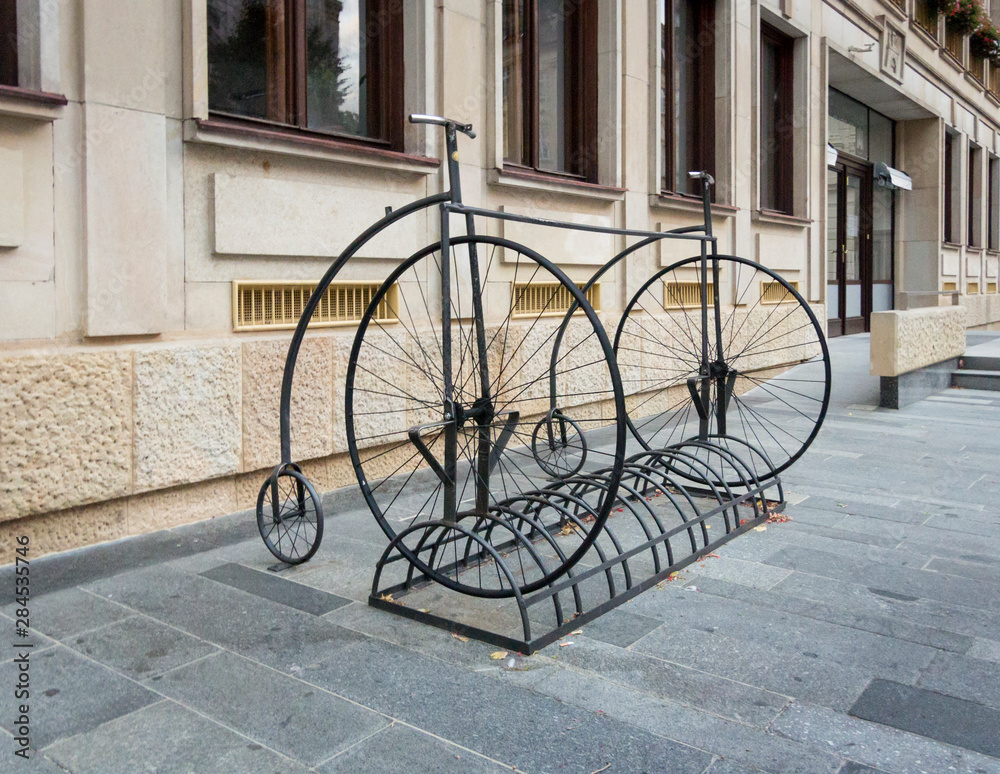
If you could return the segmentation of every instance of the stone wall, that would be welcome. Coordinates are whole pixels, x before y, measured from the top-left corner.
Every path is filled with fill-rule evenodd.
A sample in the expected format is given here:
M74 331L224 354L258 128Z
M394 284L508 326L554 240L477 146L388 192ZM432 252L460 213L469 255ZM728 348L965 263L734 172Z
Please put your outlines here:
M894 377L962 355L965 351L966 342L967 310L962 306L879 312L871 315L871 331L870 358L872 375Z

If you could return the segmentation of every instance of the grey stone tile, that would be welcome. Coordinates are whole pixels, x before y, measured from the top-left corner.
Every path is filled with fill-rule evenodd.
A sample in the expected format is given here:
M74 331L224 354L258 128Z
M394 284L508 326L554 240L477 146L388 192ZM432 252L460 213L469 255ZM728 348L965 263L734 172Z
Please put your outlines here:
M811 574L836 579L847 577L875 588L986 610L995 613L1000 611L1000 585L958 577L937 575L900 567L889 567L869 561L862 557L852 558L790 545L767 560L770 564Z
M880 770L874 768L869 766L851 761L845 761L843 767L839 770L838 774L880 774Z
M181 537L191 540L192 542L203 541L218 547L225 546L253 539L259 540L259 535L256 524L256 515L254 510L248 510L175 527L171 531Z
M851 715L931 738L944 743L967 749L1000 759L1000 736L996 733L1000 725L1000 710L932 691L877 678L869 686L850 710Z
M856 718L825 708L796 703L785 710L771 725L771 729L778 734L828 750L857 762L894 774L941 774L948 771L957 774L997 774L1000 770L1000 761L972 752L949 746L915 734L907 733L885 725Z
M662 624L662 621L635 613L623 608L619 608L609 612L584 626L582 630L586 637L622 648L626 648L645 635Z
M787 697L748 685L743 681L735 681L677 664L664 661L631 649L625 650L583 637L576 637L572 647L559 648L551 654L554 662L590 672L612 682L661 698L700 708L717 715L752 725L764 726L786 705Z
M251 569L235 563L228 563L200 573L204 577L317 616L321 616L344 605L351 601L340 596L298 583L276 574L270 574Z
M158 696L133 682L60 646L30 656L30 676L32 735L32 743L42 749L58 739L89 731L101 724L158 700ZM17 665L11 661L0 666L0 678L4 685L14 686L17 682Z
M1000 563L994 564L985 564L963 561L955 559L944 559L934 556L925 567L925 570L936 572L947 575L958 575L969 578L985 580L1000 584Z
M54 647L55 641L43 635L29 625L27 638L16 636L16 624L15 619L0 615L0 642L6 641L12 643L29 644L36 653L46 648ZM3 648L0 652L0 663L9 661L15 657L13 649Z
M812 495L797 506L788 509L788 513L797 521L815 521L818 517L800 512L809 511L825 513L832 517L838 514L842 516L857 515L872 519L879 519L907 524L921 524L931 517L932 512L925 506L902 499L891 505L868 502L859 502L849 497L834 497L819 495ZM835 523L828 523L823 526L839 526Z
M768 589L779 583L792 572L774 566L720 555L718 558L707 557L703 563L699 563L699 575L703 577L715 578L743 585L761 589Z
M759 729L685 708L678 704L625 689L592 675L583 678L568 672L552 674L540 683L537 689L566 703L603 714L691 746L725 756L727 760L741 763L745 768L754 767L782 774L805 774L809 772L836 772L841 764L840 758L819 750L768 734Z
M786 585L765 592L713 579L701 579L697 588L704 593L770 608L896 639L958 653L965 653L973 646L974 638L943 629L911 622L892 614L892 606L886 601L878 605L873 598L868 608L855 604L850 594L838 593L838 589L828 589L823 601L807 598L800 594L785 594L781 589ZM866 587L864 592L871 596ZM878 606L878 610L869 609Z
M63 767L74 774L136 774L141 771L159 774L201 774L209 771L215 774L306 774L306 768L170 701L160 702L107 723L88 733L58 742L45 751Z
M382 551L365 542L354 540L348 537L338 536L337 540L333 542L329 550L311 560L288 571L288 577L302 584L327 591L357 601L367 601L370 593L375 564Z
M691 628L663 626L638 642L632 648L646 654L770 691L837 708L846 708L852 705L872 677L873 671L868 668L851 667L797 652L791 653L769 642L754 642L711 634Z
M353 602L328 614L325 618L338 625L456 665L478 669L491 664L490 654L498 648L474 640L462 641L445 630L373 608L359 602Z
M210 644L144 616L137 615L90 632L66 638L63 642L71 648L136 680L147 680L168 670L215 652L217 648Z
M748 767L746 763L737 759L719 758L708 768L704 774L763 774L762 770L755 768Z
M27 760L20 756L14 757L13 751L26 749L15 742L14 736L5 729L0 729L0 743L5 755L13 761L11 770L17 774L66 774L66 769L58 765L44 753L38 751L32 743L26 748ZM16 717L11 719L12 724Z
M389 724L385 717L291 677L283 675L235 655L225 652L168 672L157 684L158 691L277 751L309 766L315 766Z
M940 652L931 663L922 673L916 684L917 686L1000 709L1000 664L985 660Z
M318 768L320 774L414 774L418 772L433 772L437 774L498 774L511 771L510 767L502 765L405 725L396 723L378 733Z
M992 640L977 638L966 654L971 657L996 663L1000 663L1000 642Z
M711 756L614 720L568 707L550 698L404 650L390 644L377 641L340 646L326 662L304 669L302 678L356 701L361 701L379 711L492 758L527 771L595 771L612 762L624 772L660 771L665 760L670 760L677 774L703 772L711 761Z
M168 531L160 531L52 555L32 560L32 597L36 602L44 595L93 582L129 570L146 567L166 561L199 553L214 547L206 541L195 541ZM13 589L14 565L0 566L0 586Z
M96 593L133 608L153 618L285 672L328 657L331 642L340 639L355 641L361 636L316 617L201 577L163 567L158 567L128 573L95 583L90 589Z
M737 600L677 590L657 596L660 615L681 638L685 629L705 632L743 642L764 645L780 642L780 651L772 654L781 658L803 656L827 661L842 667L879 670L881 674L911 679L930 662L936 651L932 648L810 617L750 604L747 598ZM636 647L644 648L648 638Z
M63 591L32 599L29 607L31 614L31 627L55 639L62 639L84 631L91 630L135 614L129 610L80 589L67 589ZM8 616L13 615L14 606L6 606L3 611Z
M966 636L990 638L997 637L996 616L989 612L928 599L919 599L915 602L903 600L908 596L905 592L893 592L891 596L883 590L858 583L854 583L801 573L794 573L773 590L788 596L798 596L804 599L825 603L836 607L849 606L859 614L887 615L896 620L952 632Z

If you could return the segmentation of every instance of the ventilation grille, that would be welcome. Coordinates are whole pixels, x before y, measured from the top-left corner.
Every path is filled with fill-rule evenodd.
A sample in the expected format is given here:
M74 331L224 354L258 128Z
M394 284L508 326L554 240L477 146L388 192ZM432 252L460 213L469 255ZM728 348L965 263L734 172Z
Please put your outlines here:
M797 299L788 290L782 283L775 281L766 281L761 283L761 304L797 303ZM798 281L794 281L787 283L798 292Z
M979 294L979 282L967 282L967 294Z
M574 300L568 289L558 282L536 282L532 283L515 283L512 289L513 317L530 317L562 315L569 310ZM585 292L585 298L595 311L600 311L600 283L596 283ZM585 284L576 283L577 287L582 290Z
M987 282L987 293L997 293L997 282Z
M683 281L681 282L664 282L664 298L663 305L665 310L680 309L701 308L701 283L697 281ZM707 285L707 298L709 307L714 307L714 283L710 282Z
M946 292L952 292L957 290L957 282L944 282L942 286L942 290Z
M234 281L233 286L233 322L235 331L294 329L317 283L293 282L252 282ZM381 283L332 283L323 296L313 315L310 325L314 327L328 327L354 324L360 321ZM375 313L375 319L383 321L396 320L395 314L397 289L394 285L383 298Z

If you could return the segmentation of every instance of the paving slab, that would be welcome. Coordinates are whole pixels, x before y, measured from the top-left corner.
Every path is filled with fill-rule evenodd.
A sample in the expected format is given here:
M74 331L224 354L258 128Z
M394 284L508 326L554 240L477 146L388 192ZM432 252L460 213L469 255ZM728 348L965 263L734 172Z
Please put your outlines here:
M712 755L661 738L631 725L567 706L553 699L507 685L486 675L472 673L386 643L374 642L344 647L326 661L303 670L302 678L370 707L491 758L527 771L595 771L612 763L625 771L659 771L668 759L676 772L702 773L712 761Z
M263 745L310 767L316 766L388 725L390 721L384 716L303 682L230 653L221 653L168 672L156 685L158 691L185 706L214 719Z
M218 774L306 774L307 768L171 701L160 702L102 725L91 732L58 742L46 750L47 755L73 774L137 774L142 771L159 774L189 774L208 771Z
M826 752L764 733L762 729L726 720L688 709L676 703L655 698L637 691L628 690L593 675L580 677L564 671L547 676L535 689L567 703L604 714L693 747L710 750L746 767L756 767L779 774L833 773L840 769L841 759ZM664 761L664 769L669 770L669 762Z
M550 655L553 663L592 673L612 682L661 698L677 702L750 725L765 725L787 704L788 698L784 695L752 686L739 679L733 680L683 665L662 660L630 648L622 649L584 637L574 638L574 645L561 648Z
M276 574L262 572L234 563L228 563L200 573L204 577L317 616L321 616L349 603L346 598L304 585Z
M39 631L54 639L61 639L111 623L134 615L133 611L77 588L73 588L32 599L29 604L31 628ZM2 611L8 616L13 617L15 607L7 604Z
M656 628L663 624L662 620L641 615L624 608L618 608L587 624L582 630L587 638L602 642L622 648L626 648Z
M65 638L64 643L70 648L133 679L141 681L154 679L164 672L219 651L214 645L142 615L133 615L121 621L81 634Z
M947 653L938 653L928 667L924 669L916 685L930 690L990 706L1000 711L1000 664L978 658ZM1000 736L1000 727L996 732Z
M161 566L127 573L90 585L91 591L223 648L236 652L283 671L320 661L329 656L329 644L337 639L356 640L361 636L315 616L205 578Z
M437 774L498 774L512 771L509 767L483 757L463 748L448 743L441 739L400 723L394 723L317 768L321 774L414 774L418 772L433 772Z
M1000 759L1000 735L996 734L1000 726L1000 710L940 693L877 678L869 686L850 710L851 715L876 722Z
M102 724L159 700L159 696L136 683L61 646L30 656L31 742L39 749L43 749L56 740L93 730ZM17 682L17 665L9 662L0 665L0 678L4 685L14 686Z
M771 725L771 730L788 738L817 746L859 763L893 774L942 774L946 772L957 774L997 774L1000 770L1000 760L881 724L854 717L822 707L796 702L788 707Z

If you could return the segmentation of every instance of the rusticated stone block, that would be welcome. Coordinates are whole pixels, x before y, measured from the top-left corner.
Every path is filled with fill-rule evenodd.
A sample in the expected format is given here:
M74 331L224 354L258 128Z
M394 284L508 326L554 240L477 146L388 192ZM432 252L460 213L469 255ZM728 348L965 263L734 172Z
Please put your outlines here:
M126 495L131 485L130 433L131 425L131 356L126 352L9 356L0 363L0 522Z
M872 375L892 377L953 358L961 356L965 352L966 340L966 309L960 306L923 308L901 311L876 312L871 315L871 334L870 359Z
M288 344L284 340L246 342L243 346L243 427L244 471L273 467L280 462L279 413L281 384ZM297 359L292 393L291 416L292 459L298 461L326 456L333 452L333 351L331 337L304 339Z
M236 511L236 488L233 476L168 490L152 492L130 498L128 505L128 516L127 529L129 535L137 535L225 515Z
M136 352L134 362L135 377L134 420L135 490L144 491L204 480L238 472L242 464L241 357L239 344L177 347Z
M30 558L34 559L46 554L122 538L127 535L127 508L125 499L111 501L7 522L0 524L0 555L6 558L2 561L12 561L17 536L26 535L30 537Z

